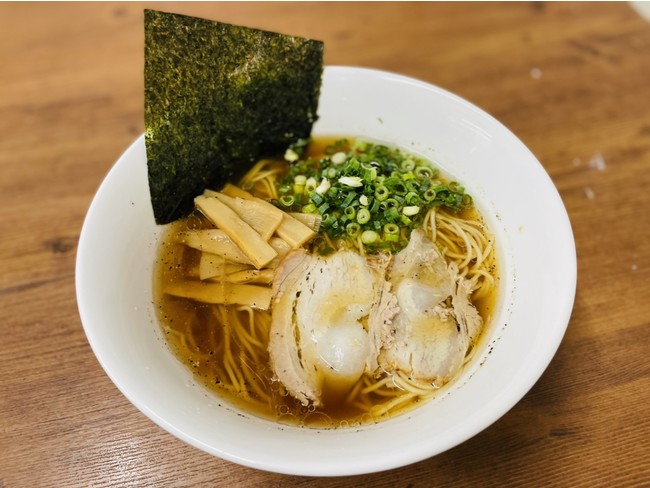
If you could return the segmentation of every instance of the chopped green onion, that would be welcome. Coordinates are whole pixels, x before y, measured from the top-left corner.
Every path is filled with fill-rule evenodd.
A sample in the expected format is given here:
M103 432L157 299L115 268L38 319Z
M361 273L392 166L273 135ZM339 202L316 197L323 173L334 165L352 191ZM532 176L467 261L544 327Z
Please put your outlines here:
M407 172L411 172L415 168L416 164L412 159L406 159L401 163L401 168Z
M371 215L370 210L369 212L367 208L362 208L357 212L356 219L359 224L364 224L370 221Z
M293 192L296 194L302 194L304 191L304 187L308 178L304 175L297 175L294 179Z
M356 140L354 143L354 149L361 152L365 152L367 149L369 145L367 142L360 140Z
M384 215L384 217L388 220L392 222L396 221L399 217L400 215L399 210L395 207L389 207L385 210Z
M330 227L334 226L333 225L336 221L337 220L335 215L333 214L322 214L323 219L321 225L326 228Z
M399 226L396 224L385 224L384 227L384 241L389 242L395 242L399 241Z
M433 176L433 172L432 168L425 166L420 166L415 169L415 175L420 179L429 179Z
M418 206L407 206L402 208L402 211L403 215L410 216L408 217L415 215L420 212L420 207Z
M317 208L315 205L310 203L302 207L301 211L304 213L316 213L318 209Z
M414 180L410 180L406 182L407 194L412 192L413 193L419 194L425 191L429 187L426 184L429 180L419 181Z
M325 178L323 178L318 186L315 190L316 193L322 195L326 193L329 189L331 187L331 183Z
M359 170L360 166L360 165L359 161L355 158L351 158L351 159L347 161L344 167L344 171L348 172L355 172Z
M391 200L392 200L396 202L395 206L402 206L406 201L404 197L400 195L394 195L392 199L388 199Z
M293 205L295 200L294 196L290 195L284 195L280 197L280 202L283 206L288 207L292 206Z
M384 207L386 208L393 207L398 207L399 205L399 201L394 198L389 198L383 202Z
M363 244L373 244L379 241L380 237L378 233L374 231L370 230L367 230L361 233L361 240Z
M420 203L420 197L416 192L410 191L405 195L404 199L407 203L411 205L415 205Z
M377 199L375 198L372 203L369 210L371 212L369 213L375 214L380 210L381 202Z
M333 164L338 165L342 164L346 161L347 157L345 152L337 152L331 156L331 160Z
M387 234L399 234L400 231L399 226L393 223L389 223L385 225L384 226L384 233Z
M311 193L312 192L316 189L317 183L316 179L313 177L309 177L306 181L305 185L305 189L307 193Z
M343 185L355 188L363 186L363 184L361 178L357 176L345 176L338 179L339 180L337 181Z
M390 193L387 187L383 185L379 185L375 190L375 198L379 201L383 201L387 199L390 194Z
M392 188L400 183L401 183L402 179L401 179L399 174L394 171L393 172L388 178L386 178L383 182L383 184L387 187Z
M417 194L422 194L431 187L431 180L422 180L417 182L417 186L413 185L410 189L413 191L417 191L419 193Z
M433 201L436 197L437 195L435 190L433 189L428 189L424 194L423 196L426 201L429 202Z
M363 178L362 178L364 182L369 183L376 179L377 175L377 169L373 167L369 167L371 168L364 168L363 171Z
M300 156L297 152L290 148L288 149L287 149L284 155L284 159L285 159L290 162L294 162L298 160Z
M354 219L356 216L356 211L354 207L350 206L344 209L344 214L350 219Z
M347 224L346 228L346 232L349 236L354 237L358 235L361 229L360 225L356 222L352 222Z
M352 204L352 203L356 198L357 195L355 191L349 191L342 203L341 206L346 207Z
M448 186L449 190L455 193L462 193L464 192L464 188L457 182L453 181L448 184Z
M315 192L311 194L310 198L312 202L316 205L321 205L325 200L325 198L321 195L318 193Z

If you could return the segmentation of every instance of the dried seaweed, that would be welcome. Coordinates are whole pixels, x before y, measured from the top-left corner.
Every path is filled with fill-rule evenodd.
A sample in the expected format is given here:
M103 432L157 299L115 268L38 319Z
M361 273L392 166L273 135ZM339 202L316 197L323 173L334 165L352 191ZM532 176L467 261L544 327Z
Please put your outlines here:
M207 187L220 187L230 179L246 170L259 158L278 153L299 139L308 137L316 119L323 64L323 42L181 15L145 9L145 135L150 193L156 223L164 224L184 216L192 209L193 199Z

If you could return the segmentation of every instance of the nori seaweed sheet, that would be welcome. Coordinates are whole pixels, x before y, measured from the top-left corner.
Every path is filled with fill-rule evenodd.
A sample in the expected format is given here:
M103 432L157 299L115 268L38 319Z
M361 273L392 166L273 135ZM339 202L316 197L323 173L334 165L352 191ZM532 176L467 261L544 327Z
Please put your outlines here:
M279 153L298 140L309 136L316 119L323 67L323 42L182 15L145 9L145 136L150 194L156 223L165 224L187 215L193 209L193 198L208 187L218 188L234 177L242 174L261 158Z

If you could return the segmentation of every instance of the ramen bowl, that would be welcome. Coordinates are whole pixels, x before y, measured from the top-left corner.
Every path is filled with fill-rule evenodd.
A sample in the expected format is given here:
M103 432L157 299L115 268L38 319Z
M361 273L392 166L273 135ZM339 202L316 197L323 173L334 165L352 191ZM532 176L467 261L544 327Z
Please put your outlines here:
M501 277L498 306L474 358L454 381L429 402L393 418L374 424L328 430L281 424L243 412L201 385L169 349L156 318L152 292L154 260L162 228L155 224L149 197L144 139L140 136L120 157L102 183L88 211L79 242L76 273L78 307L87 338L97 358L111 380L140 411L165 430L194 447L224 459L261 470L300 475L335 476L376 472L409 464L434 456L473 437L509 411L537 381L554 355L566 330L573 304L576 281L575 247L567 214L552 181L530 151L502 124L472 104L438 87L392 73L349 67L327 67L324 73L319 112L313 134L362 136L405 148L427 158L467 188L495 237Z

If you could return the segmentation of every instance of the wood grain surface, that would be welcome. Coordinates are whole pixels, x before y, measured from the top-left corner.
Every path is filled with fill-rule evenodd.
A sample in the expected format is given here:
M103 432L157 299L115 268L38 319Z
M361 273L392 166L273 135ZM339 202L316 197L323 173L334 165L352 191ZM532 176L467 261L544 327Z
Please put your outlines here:
M549 172L568 210L576 240L579 278L575 305L567 333L553 362L530 392L500 420L470 440L438 456L409 466L363 477L317 478L277 475L232 464L194 449L157 427L125 399L101 369L86 340L77 311L74 280L76 247L85 213L98 186L120 154L143 130L143 3L0 3L0 472L0 487L80 486L403 487L499 486L586 487L650 486L650 96L650 25L625 3L323 3L150 3L145 6L325 40L327 64L364 66L394 71L431 82L463 97L494 115L522 139Z

